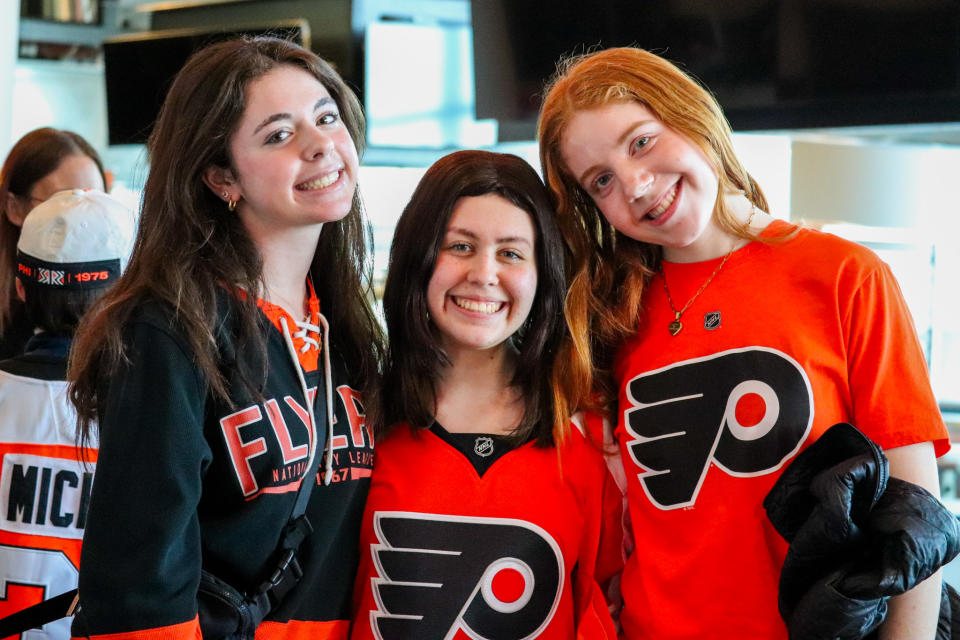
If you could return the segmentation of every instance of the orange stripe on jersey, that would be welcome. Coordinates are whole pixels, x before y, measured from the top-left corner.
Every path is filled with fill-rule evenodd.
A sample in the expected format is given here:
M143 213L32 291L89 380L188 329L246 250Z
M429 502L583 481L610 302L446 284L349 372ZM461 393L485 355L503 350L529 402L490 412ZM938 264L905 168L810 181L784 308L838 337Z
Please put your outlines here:
M128 632L95 635L89 636L89 640L202 640L198 617L194 617L192 620L174 625ZM88 637L72 637L72 640L84 640Z
M298 481L278 486L270 487L265 487L250 495L245 497L244 500L249 502L263 494L281 494L299 491L302 480L302 478Z
M292 620L284 623L265 621L257 628L255 640L316 640L346 640L349 632L349 622L345 620L323 621L304 621Z
M48 444L25 442L26 443L12 442L0 442L0 447L2 447L3 453L27 453L38 456L47 456L69 460L76 460L78 451L74 445ZM84 448L82 451L85 456L85 461L92 464L96 464L98 449Z

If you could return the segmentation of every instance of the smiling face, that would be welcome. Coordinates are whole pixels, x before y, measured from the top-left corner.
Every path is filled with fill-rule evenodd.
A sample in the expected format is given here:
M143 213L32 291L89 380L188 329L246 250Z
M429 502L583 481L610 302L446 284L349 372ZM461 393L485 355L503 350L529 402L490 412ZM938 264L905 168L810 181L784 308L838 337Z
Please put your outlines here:
M529 214L497 194L461 198L454 207L427 290L427 303L431 320L441 334L444 349L452 359L457 350L483 350L506 347L506 340L521 327L530 311L537 288L537 273L535 257L535 229Z
M666 260L689 261L703 259L714 252L714 245L729 247L714 219L713 213L718 193L718 178L703 153L686 137L667 126L639 102L617 102L575 113L562 136L560 147L564 162L574 177L614 228L634 240L663 246Z
M227 193L230 200L239 200L237 213L255 240L266 235L314 225L318 233L322 223L340 220L351 211L359 164L356 148L342 119L337 105L326 88L313 75L298 67L284 64L248 83L245 111L229 144L235 175L228 175Z

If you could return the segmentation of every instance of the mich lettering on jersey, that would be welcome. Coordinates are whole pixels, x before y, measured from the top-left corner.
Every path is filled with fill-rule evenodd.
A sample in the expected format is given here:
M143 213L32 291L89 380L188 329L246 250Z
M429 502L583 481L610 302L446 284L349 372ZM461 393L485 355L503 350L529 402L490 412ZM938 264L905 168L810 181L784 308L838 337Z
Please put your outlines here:
M86 511L92 485L94 467L91 463L87 468L72 460L19 453L7 453L3 457L0 475L0 530L21 534L39 535L75 539L82 539L86 518Z
M732 476L756 476L773 472L797 452L809 433L813 420L813 397L809 379L798 363L785 353L764 347L749 347L680 362L639 375L628 381L626 386L628 406L624 411L624 426L632 439L625 444L631 458L642 469L637 475L646 494L653 504L664 510L690 506L695 503L702 484L713 467Z
M561 551L555 540L542 528L523 520L398 512L376 512L373 518L378 544L371 545L378 577L372 579L377 610L370 613L371 630L379 640L443 640L454 637L459 629L475 640L518 640L537 637L552 620L561 597L565 576Z
M296 398L288 394L282 398L273 398L242 408L220 419L220 427L239 486L245 498L251 499L263 493L284 493L298 490L302 476L306 471L312 446L309 410ZM337 388L333 400L333 466L331 483L370 477L373 460L373 441L365 422L365 415L359 392L343 384ZM308 390L309 401L313 403L318 388L313 387ZM323 482L322 471L317 478L318 484ZM325 459L320 462L321 470L325 468Z

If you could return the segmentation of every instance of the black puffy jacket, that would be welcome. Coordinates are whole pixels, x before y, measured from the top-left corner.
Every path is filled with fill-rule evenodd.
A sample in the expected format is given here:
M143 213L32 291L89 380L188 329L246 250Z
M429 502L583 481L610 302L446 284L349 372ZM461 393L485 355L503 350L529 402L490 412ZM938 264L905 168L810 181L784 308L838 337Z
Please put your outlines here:
M787 625L791 640L858 640L869 637L885 619L888 597L902 594L937 571L960 552L960 528L956 517L922 487L890 477L887 459L880 448L852 425L842 423L832 426L786 468L763 502L773 526L790 544L780 577L779 610ZM949 602L945 594L938 638L951 638Z

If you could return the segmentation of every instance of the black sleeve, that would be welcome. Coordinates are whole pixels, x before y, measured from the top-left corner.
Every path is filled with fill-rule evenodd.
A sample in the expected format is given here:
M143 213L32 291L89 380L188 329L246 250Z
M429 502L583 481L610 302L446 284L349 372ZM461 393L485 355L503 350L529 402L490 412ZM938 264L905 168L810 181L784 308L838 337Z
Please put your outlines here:
M160 323L139 321L130 326L125 339L130 362L107 378L101 388L100 446L82 551L79 581L81 612L74 624L74 635L88 635L163 628L192 620L196 614L196 595L201 563L200 533L197 514L203 474L212 454L202 434L207 389L183 341Z

